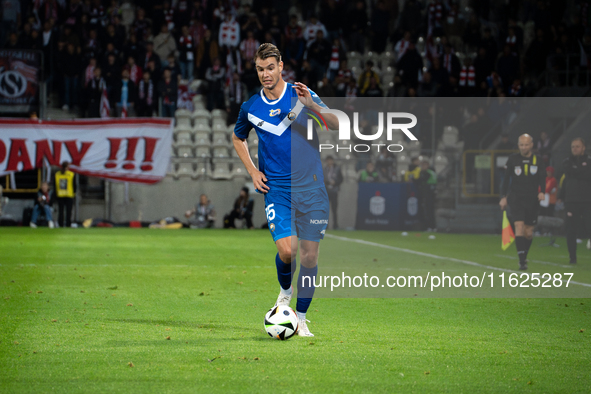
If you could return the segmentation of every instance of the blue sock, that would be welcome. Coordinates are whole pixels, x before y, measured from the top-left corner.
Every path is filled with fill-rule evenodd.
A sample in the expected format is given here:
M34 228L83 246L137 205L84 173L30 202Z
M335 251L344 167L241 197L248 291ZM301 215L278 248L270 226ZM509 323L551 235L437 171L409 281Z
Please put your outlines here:
M314 282L314 278L316 277L318 270L318 265L313 268L307 268L301 265L300 268L297 287L298 287L298 295L296 307L296 311L302 313L306 313L309 307L313 297L315 289ZM310 281L307 277L304 282L301 278L305 276L311 278Z
M291 285L292 281L293 273L297 264L294 258L291 264L287 264L283 262L280 258L277 252L276 259L276 263L278 279L281 287L285 290L289 289Z

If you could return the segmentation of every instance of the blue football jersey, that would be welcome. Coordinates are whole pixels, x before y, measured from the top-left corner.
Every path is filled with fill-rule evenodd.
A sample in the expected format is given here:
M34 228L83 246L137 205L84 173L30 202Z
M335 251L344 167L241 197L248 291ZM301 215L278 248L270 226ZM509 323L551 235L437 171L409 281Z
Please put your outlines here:
M264 94L264 89L254 95L246 102L242 104L234 131L235 135L242 139L247 139L252 128L256 131L259 142L258 148L259 170L268 178L266 184L271 188L276 187L284 190L301 191L310 190L324 186L322 166L318 149L318 137L314 130L312 141L307 139L307 127L309 110L298 100L296 91L292 84L285 82L285 88L279 99L269 100ZM311 96L316 103L325 108L327 107L316 94L310 90Z

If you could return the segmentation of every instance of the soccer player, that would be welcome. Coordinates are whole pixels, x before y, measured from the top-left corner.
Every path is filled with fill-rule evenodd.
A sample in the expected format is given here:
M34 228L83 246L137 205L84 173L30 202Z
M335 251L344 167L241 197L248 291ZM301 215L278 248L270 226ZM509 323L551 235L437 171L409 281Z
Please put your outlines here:
M567 243L569 254L570 264L576 264L577 260L576 253L577 245L576 241L577 237L577 231L582 223L586 231L588 236L591 235L591 155L585 154L585 141L581 138L574 138L571 143L571 156L564 160L563 165L564 174L561 183L559 198L564 201L567 214L566 219Z
M328 225L329 209L328 196L324 185L323 172L317 145L317 136L311 141L307 141L305 124L308 117L302 116L309 110L319 112L326 107L317 95L301 83L289 84L282 79L283 64L279 50L273 44L263 43L257 50L254 59L256 70L262 87L261 91L242 104L232 138L234 147L251 177L256 191L264 194L266 215L270 231L278 251L275 260L280 288L280 292L275 305L289 305L293 294L292 276L295 271L298 247L300 252L300 269L297 286L298 292L296 311L298 318L300 336L313 336L307 326L306 314L312 299L314 290L313 283L303 277L315 278L320 242ZM259 141L258 149L259 165L257 170L250 156L246 140L252 127L256 131ZM338 130L338 119L333 114L322 114L329 128Z
M519 259L519 270L527 270L527 255L532 242L533 232L534 227L537 222L539 202L545 199L545 177L544 164L540 157L532 153L533 143L532 136L523 133L518 140L518 148L520 152L509 156L505 168L505 174L501 187L501 199L499 204L502 210L509 206L510 214L515 226L515 241Z

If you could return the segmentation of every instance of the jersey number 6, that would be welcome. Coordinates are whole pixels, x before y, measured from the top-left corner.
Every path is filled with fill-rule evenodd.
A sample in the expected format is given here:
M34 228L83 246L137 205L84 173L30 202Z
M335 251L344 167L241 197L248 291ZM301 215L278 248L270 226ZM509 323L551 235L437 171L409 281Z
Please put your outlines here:
M275 210L271 208L275 207L274 206L274 204L271 204L265 208L267 220L268 222L272 221L275 217Z

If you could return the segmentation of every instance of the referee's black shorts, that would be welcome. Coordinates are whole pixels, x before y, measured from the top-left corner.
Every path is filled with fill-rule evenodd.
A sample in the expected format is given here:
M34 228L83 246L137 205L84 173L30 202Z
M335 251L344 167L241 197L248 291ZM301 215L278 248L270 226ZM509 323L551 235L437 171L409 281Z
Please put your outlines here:
M513 194L509 194L507 200L509 208L509 212L512 222L523 221L525 225L529 225L532 226L537 224L538 213L540 205L537 196L528 197Z

